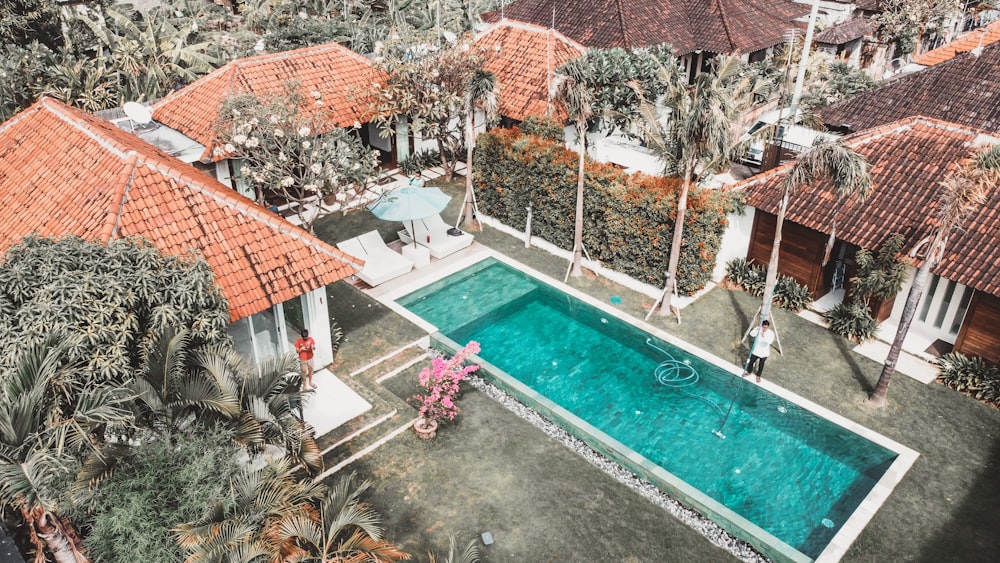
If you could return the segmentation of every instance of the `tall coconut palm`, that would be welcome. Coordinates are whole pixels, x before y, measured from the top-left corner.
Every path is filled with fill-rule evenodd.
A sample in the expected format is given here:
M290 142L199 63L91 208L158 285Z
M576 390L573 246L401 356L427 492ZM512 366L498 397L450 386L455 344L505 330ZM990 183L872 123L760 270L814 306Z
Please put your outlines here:
M362 494L371 487L371 482L366 480L356 486L354 473L338 482L321 501L319 515L300 514L282 520L274 527L273 538L287 550L289 560L316 561L326 563L345 561L362 561L383 562L409 560L411 556L382 538L382 529L379 523L380 517L369 505L361 500Z
M668 315L672 310L672 298L677 285L677 274L683 239L683 231L689 191L699 177L711 173L728 163L738 146L738 140L734 125L739 113L751 103L754 93L748 80L741 80L739 60L732 57L722 57L717 61L715 73L700 73L691 86L681 64L672 59L662 63L660 69L661 79L665 86L665 94L654 104L643 100L639 109L642 120L639 125L647 145L664 164L664 174L680 177L682 181L668 263L666 286L660 315Z
M888 353L879 379L868 399L869 404L880 407L885 405L887 392L903 344L932 269L944 256L949 236L965 222L969 215L980 209L989 194L1000 186L1000 145L995 145L990 149L978 154L974 161L960 164L956 171L943 182L939 208L936 214L936 222L926 247L924 259L916 273L910 287L893 342ZM914 254L924 245L922 240L910 253Z
M767 272L762 303L759 313L759 320L769 320L774 290L777 281L779 253L784 218L791 198L799 187L810 185L819 185L824 188L831 187L838 198L846 198L853 194L863 201L869 194L871 187L871 179L865 158L838 139L834 139L818 143L800 155L786 177L781 201L778 209L774 237Z
M495 74L481 69L476 69L467 81L464 96L465 114L466 173L465 177L466 191L462 212L466 227L472 227L475 221L474 211L473 172L473 156L475 144L475 110L480 107L485 113L487 125L494 122L498 116L498 89Z
M591 86L586 83L586 79L579 79L562 72L555 75L552 98L564 108L569 117L575 124L579 145L578 173L575 215L574 238L572 254L572 276L582 276L583 232L584 194L586 146L586 134L588 127L588 121L594 116L594 94ZM587 76L587 72L582 68L577 70L576 76ZM574 65L577 61L570 61L567 65Z

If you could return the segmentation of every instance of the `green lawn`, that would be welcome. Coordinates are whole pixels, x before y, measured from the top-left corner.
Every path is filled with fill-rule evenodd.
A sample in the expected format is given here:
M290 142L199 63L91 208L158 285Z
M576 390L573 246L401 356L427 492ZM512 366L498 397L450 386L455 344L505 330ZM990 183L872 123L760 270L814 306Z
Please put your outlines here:
M372 501L385 518L387 535L422 558L427 549L443 550L450 531L466 542L483 531L493 531L498 543L483 550L488 561L721 561L731 557L665 512L475 390L470 390L461 402L465 410L456 424L445 427L434 442L420 443L407 431L355 464L353 469L376 480ZM994 561L1000 551L1000 475L997 470L1000 459L1000 412L936 383L926 385L898 374L889 390L889 404L883 409L871 409L864 400L878 378L881 365L852 352L852 343L794 315L781 310L774 316L786 354L769 359L765 378L920 452L919 459L847 554L845 561ZM737 344L758 303L747 294L716 288L683 311L683 325L656 315L650 321L656 326L736 364L746 357ZM356 348L346 347L341 356L373 355L342 360L359 366L378 356L358 342L380 338L380 349L411 342L416 329L390 312L367 307L371 300L349 287L330 300L333 311ZM557 279L563 279L567 263L540 250L523 248L523 243L488 227L476 234L476 240ZM604 302L619 295L622 310L641 319L652 300L599 277L571 278L568 284ZM362 212L322 218L315 229L325 240L336 241L376 227L387 235L396 227ZM402 397L412 392L413 371L389 381L388 386ZM460 197L455 198L444 216L454 218ZM458 195L458 183L444 188Z

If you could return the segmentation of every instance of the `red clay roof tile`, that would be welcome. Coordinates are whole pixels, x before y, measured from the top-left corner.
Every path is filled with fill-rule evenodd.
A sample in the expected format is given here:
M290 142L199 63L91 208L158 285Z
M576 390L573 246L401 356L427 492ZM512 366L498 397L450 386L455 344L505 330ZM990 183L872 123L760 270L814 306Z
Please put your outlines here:
M873 181L872 192L866 202L860 203L855 196L843 202L834 200L821 185L803 187L795 193L789 205L785 219L828 234L833 220L837 219L837 238L863 248L877 248L891 233L901 233L906 239L905 252L931 233L941 193L941 181L954 170L957 164L973 155L989 137L976 130L945 122L922 117L914 117L847 137L844 142L867 158ZM935 267L934 272L947 278L1000 297L1000 214L1000 185L992 191L981 212L970 218L965 226L950 238L945 259ZM773 214L777 211L786 174L794 163L790 163L734 185L732 189L745 190L751 206Z
M264 99L283 94L287 84L298 83L306 99L300 109L306 118L326 114L322 122L331 129L350 127L357 122L366 122L369 110L366 96L372 83L378 81L379 73L368 59L336 43L330 43L290 51L256 56L233 61L152 105L153 117L159 122L181 133L207 147L200 160L205 163L222 160L225 156L214 155L216 125L221 104L228 96L249 93ZM320 92L323 105L313 104L312 92Z
M1000 40L1000 20L991 23L981 28L964 34L947 44L914 57L913 63L925 66L932 66L954 58L957 54L970 52L975 48L989 45Z
M800 26L791 20L808 14L809 7L787 0L594 0L585 3L560 0L517 0L503 7L502 17L556 29L589 48L608 48L617 47L629 49L670 43L679 55L701 50L717 53L746 53L783 43L786 29ZM501 11L495 11L481 15L483 21L494 22L501 20Z
M178 164L174 158L101 119L48 98L43 99L0 126L0 252L34 232L46 236L74 235L100 242L127 236L143 236L168 255L178 255L193 251L203 256L215 274L217 284L228 301L232 320L243 318L303 293L332 283L356 272L345 254L256 205L247 205L246 199L193 167ZM282 252L275 258L245 252L250 244ZM295 261L297 281L288 280L288 261Z
M1000 133L1000 41L986 46L978 57L968 53L958 54L952 59L922 70L904 75L884 83L878 87L822 109L818 112L826 125L858 131L917 115L921 115L991 132Z
M529 24L505 20L489 26L475 37L476 45L487 51L485 69L496 74L499 91L500 114L518 120L530 116L541 117L547 112L552 77L557 69L570 60L585 55L586 48L558 32Z

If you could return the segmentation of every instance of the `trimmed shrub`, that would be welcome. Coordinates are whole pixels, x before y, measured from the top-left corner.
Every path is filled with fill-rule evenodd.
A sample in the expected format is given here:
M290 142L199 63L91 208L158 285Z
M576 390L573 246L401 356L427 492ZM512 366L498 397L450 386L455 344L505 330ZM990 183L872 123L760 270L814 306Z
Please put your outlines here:
M862 302L855 301L848 304L841 303L832 309L822 314L827 321L831 330L845 337L860 343L874 338L878 328L878 323L872 316L868 306Z
M400 171L406 174L418 174L427 169L440 165L441 161L439 155L439 151L432 149L426 149L415 153L406 159L399 162Z
M485 213L516 229L525 225L527 205L532 205L532 233L566 250L572 249L577 180L578 155L559 142L527 135L518 130L495 129L477 138L475 179L479 206ZM665 281L680 185L680 179L647 176L642 174L629 175L609 164L588 162L585 177L584 245L592 258L615 270L652 285L661 286ZM684 237L678 269L678 290L687 294L700 290L710 279L723 234L728 224L727 215L735 210L740 200L738 195L693 187L689 193Z
M944 384L956 390L967 394L979 400L990 403L994 406L1000 405L1000 370L984 361L980 356L969 356L959 353L950 353L936 360L941 369L937 379Z
M528 116L518 125L518 129L524 134L558 142L565 142L565 132L562 126L550 117L540 117Z
M746 292L759 297L763 296L766 283L766 268L743 258L735 258L726 263L727 277L734 283L740 286ZM808 306L812 301L808 287L800 284L791 277L779 274L773 292L772 301L784 309L798 311Z

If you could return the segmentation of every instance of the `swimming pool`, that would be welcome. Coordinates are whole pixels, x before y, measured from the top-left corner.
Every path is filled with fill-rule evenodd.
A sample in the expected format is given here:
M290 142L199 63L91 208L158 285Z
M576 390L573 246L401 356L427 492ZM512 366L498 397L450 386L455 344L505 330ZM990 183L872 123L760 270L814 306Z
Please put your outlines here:
M852 540L858 525L845 526L899 458L897 445L883 439L878 444L760 387L745 383L718 359L700 357L643 330L610 311L595 307L491 257L397 299L398 304L436 327L445 343L457 346L473 339L481 342L486 374L498 385L556 421L590 445L674 495L776 560L826 559L843 548L845 527ZM665 386L655 375L659 366L668 367L667 373L697 380L687 386ZM875 496L887 496L884 486Z

